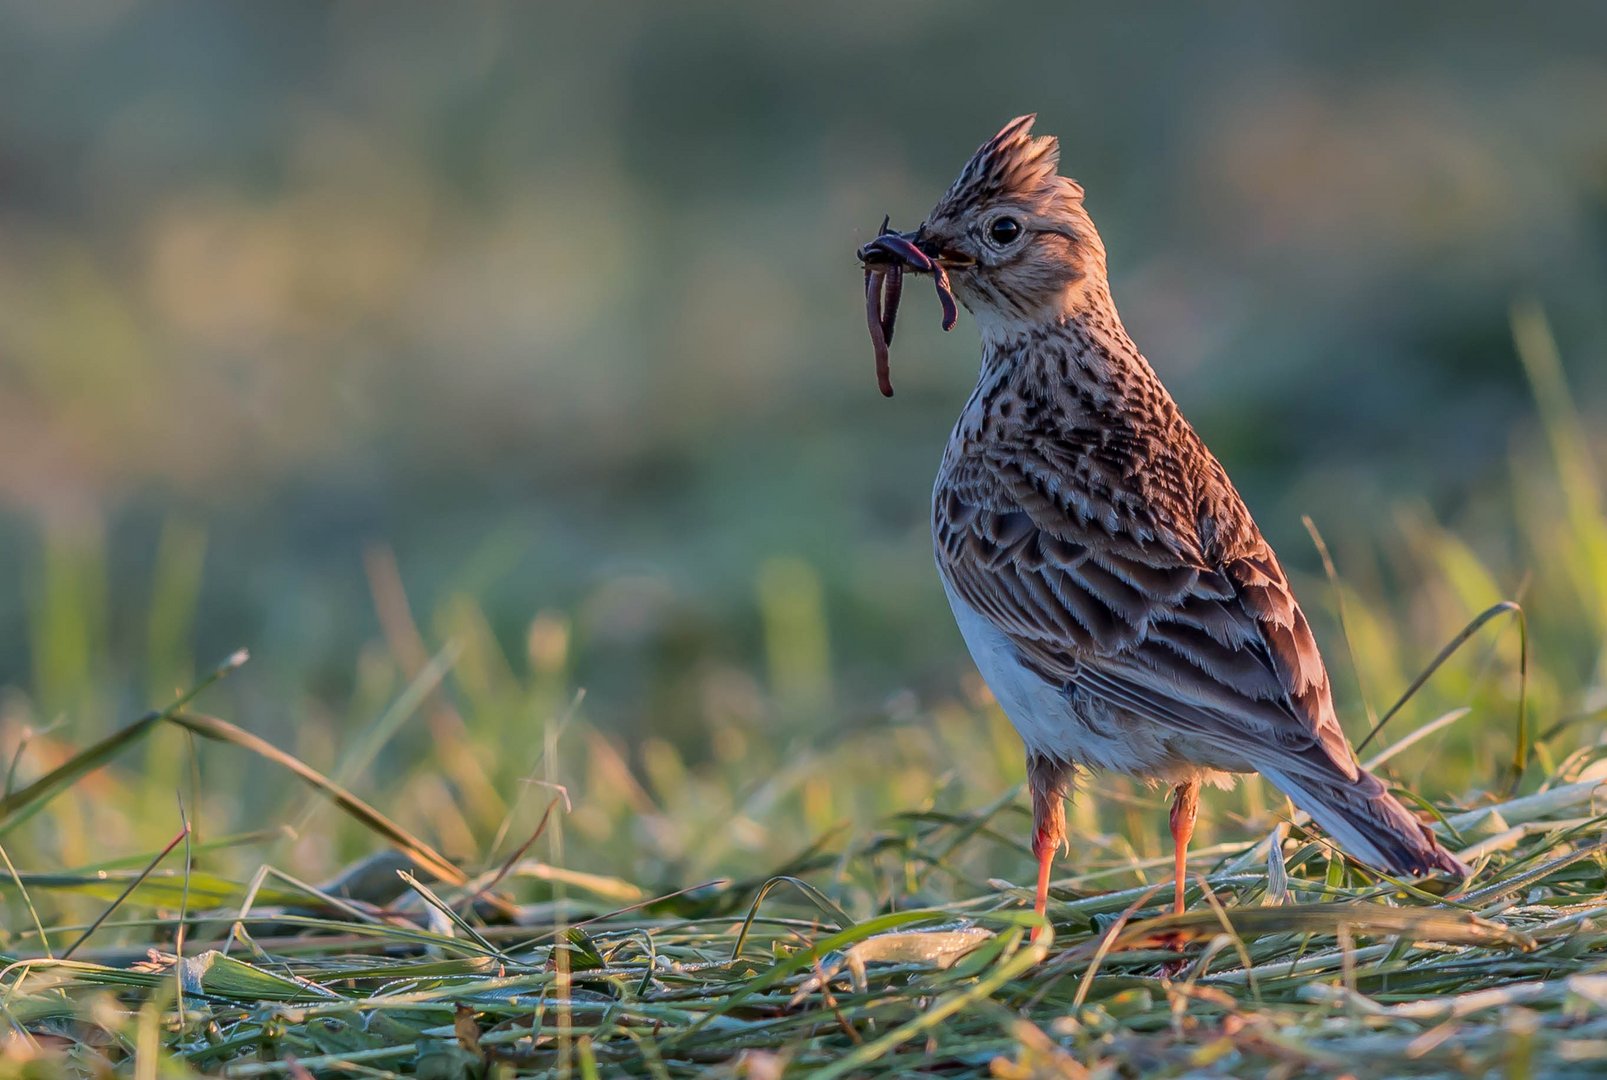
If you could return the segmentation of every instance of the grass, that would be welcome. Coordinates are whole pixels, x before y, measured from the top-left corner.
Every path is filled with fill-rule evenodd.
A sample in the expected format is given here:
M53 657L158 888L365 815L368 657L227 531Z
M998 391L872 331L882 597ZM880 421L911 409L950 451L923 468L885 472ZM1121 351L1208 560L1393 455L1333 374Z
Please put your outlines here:
M578 643L566 617L543 612L510 656L470 599L452 599L421 629L389 556L372 552L367 569L384 640L360 656L353 695L342 711L301 690L263 701L236 689L254 668L241 653L152 713L114 727L96 727L116 696L97 671L107 570L81 551L52 554L38 585L34 696L0 706L0 915L1 1076L610 1075L677 1076L1592 1075L1607 1052L1607 768L1602 733L1607 627L1607 526L1588 446L1542 318L1520 308L1514 335L1541 408L1544 446L1518 449L1500 559L1478 552L1418 509L1367 527L1376 548L1339 538L1331 581L1302 582L1308 608L1328 606L1345 631L1327 650L1358 740L1376 730L1366 750L1479 871L1466 888L1444 895L1367 874L1307 832L1278 795L1255 780L1209 798L1193 854L1189 913L1170 917L1163 797L1115 778L1091 777L1075 802L1046 938L1033 944L1019 744L974 681L957 697L900 695L869 716L843 715L831 669L826 599L807 564L777 559L757 582L765 674L706 664L697 684L707 725L697 740L621 739L592 725L572 676ZM177 526L161 546L150 626L152 678L181 679L203 537Z

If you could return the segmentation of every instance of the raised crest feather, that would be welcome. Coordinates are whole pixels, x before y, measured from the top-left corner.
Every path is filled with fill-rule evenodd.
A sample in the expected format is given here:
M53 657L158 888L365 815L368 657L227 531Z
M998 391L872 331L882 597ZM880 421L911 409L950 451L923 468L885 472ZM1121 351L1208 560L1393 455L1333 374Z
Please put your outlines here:
M1012 120L977 149L943 197L939 206L952 209L1014 197L1029 198L1055 194L1082 199L1082 188L1074 181L1058 175L1060 153L1059 140L1053 136L1031 136L1037 114L1026 114Z

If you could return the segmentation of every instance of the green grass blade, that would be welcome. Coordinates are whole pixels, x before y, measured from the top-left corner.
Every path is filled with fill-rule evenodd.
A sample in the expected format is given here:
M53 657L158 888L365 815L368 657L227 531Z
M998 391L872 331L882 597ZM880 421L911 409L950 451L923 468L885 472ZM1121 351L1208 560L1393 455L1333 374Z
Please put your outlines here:
M430 846L372 806L292 755L226 721L199 713L179 712L164 719L203 737L247 750L284 768L333 802L350 816L401 850L427 871L449 884L462 885L468 881L468 875Z

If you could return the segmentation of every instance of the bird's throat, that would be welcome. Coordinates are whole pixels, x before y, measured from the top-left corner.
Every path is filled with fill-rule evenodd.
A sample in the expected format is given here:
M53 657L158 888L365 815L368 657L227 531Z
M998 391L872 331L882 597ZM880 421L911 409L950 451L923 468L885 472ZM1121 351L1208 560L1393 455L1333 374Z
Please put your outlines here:
M1127 387L1150 382L1156 378L1125 329L1107 292L1091 304L1088 292L1080 290L1074 301L1056 310L1045 310L1032 319L990 319L979 313L977 321L982 332L983 355L981 382L997 384L1007 382L1031 391L1034 386L1042 391L1071 382L1102 399Z

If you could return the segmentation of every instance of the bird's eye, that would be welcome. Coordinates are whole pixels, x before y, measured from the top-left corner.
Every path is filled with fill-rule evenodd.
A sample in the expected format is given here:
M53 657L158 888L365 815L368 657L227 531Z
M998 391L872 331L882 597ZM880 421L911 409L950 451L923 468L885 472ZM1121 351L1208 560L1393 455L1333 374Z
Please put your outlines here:
M990 225L988 231L989 239L996 245L1001 247L1009 245L1020 236L1023 230L1018 220L1009 216L1004 216L994 220Z

